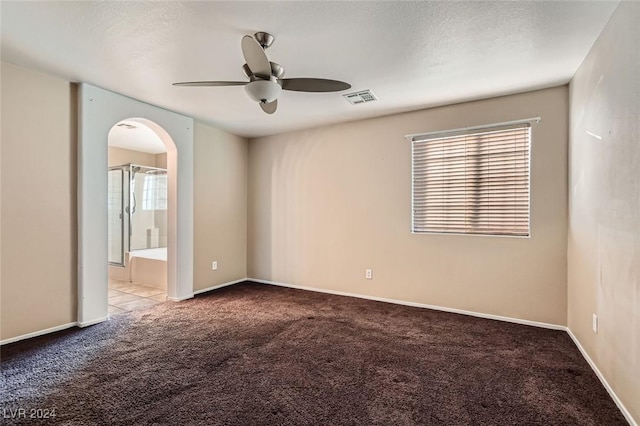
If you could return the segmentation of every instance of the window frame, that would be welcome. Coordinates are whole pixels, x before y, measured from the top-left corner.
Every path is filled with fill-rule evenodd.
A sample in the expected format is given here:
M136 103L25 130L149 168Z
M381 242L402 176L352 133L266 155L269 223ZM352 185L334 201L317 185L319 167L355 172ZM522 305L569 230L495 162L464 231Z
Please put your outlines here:
M532 160L533 132L533 124L541 121L540 116L531 118L476 126L454 129L407 135L405 137L411 144L411 218L410 229L412 234L419 235L437 235L460 236L493 237L514 238L523 238L528 239L532 237L531 194ZM416 231L415 214L415 176L414 151L415 143L421 140L431 140L443 139L449 137L467 135L510 127L516 128L520 125L529 127L528 154L528 172L527 193L528 207L527 216L528 220L527 224L528 232L526 235L522 234L509 234L477 232L466 232L454 231L450 232L432 231Z
M146 174L144 175L142 199L142 210L147 211L166 211L168 208L168 176L166 172L162 173L156 174ZM159 197L159 189L165 189L166 196L163 198ZM160 180L164 181L165 187L163 188L158 185Z

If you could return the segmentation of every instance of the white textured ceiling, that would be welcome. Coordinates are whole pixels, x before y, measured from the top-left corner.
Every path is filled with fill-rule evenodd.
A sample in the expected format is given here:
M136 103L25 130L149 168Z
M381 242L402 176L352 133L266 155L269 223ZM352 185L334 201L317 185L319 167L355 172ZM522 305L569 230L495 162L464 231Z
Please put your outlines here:
M137 121L123 120L115 125L110 131L108 135L108 145L114 147L122 148L154 154L162 153L167 151L165 145L155 131L143 124Z
M571 78L619 2L573 1L457 2L175 2L1 2L1 59L78 82L86 82L199 119L232 133L250 137L517 92L563 84ZM243 80L240 40L243 35L265 30L276 37L274 45L266 51L271 60L285 66L286 77L316 77L348 81L354 90L372 89L379 101L352 106L338 93L321 94L284 91L279 100L279 110L272 116L263 113L239 87L196 88L171 86L172 82L199 80Z

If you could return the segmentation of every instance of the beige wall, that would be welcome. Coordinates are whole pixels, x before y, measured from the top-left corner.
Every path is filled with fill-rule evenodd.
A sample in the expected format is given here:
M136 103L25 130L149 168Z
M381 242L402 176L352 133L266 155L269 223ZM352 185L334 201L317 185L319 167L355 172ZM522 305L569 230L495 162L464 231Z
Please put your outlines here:
M116 147L108 146L108 167L127 164L129 163L153 167L157 167L157 157L160 155L164 155L166 165L166 154L160 154L156 155L150 153L132 150Z
M420 111L251 140L249 146L249 232L248 277L311 287L422 303L562 325L566 324L567 149L568 89L562 87ZM437 235L411 235L411 166L410 143L402 137L407 134L442 130L528 118L542 116L542 122L533 126L531 196L531 238ZM373 280L365 280L365 268L373 269Z
M209 126L196 122L194 134L194 263L194 291L246 277L247 225L247 179L248 143L246 139L229 134ZM211 261L218 261L218 271L211 271Z
M568 292L568 325L637 422L640 422L640 120L640 3L623 2L618 8L571 82L570 197ZM599 330L596 335L592 330L592 313L599 316Z
M76 158L77 130L76 90L74 84L2 62L1 161L1 202L0 215L2 234L0 246L0 341L76 322L77 276ZM194 286L195 290L246 277L247 141L198 123L195 137L194 192L195 232ZM115 163L137 162L161 168L167 156L160 153L147 160L118 159L116 153ZM211 271L210 260L219 261L218 272Z
M161 153L155 155L155 167L167 169L167 153Z
M167 168L167 154L165 153L154 154L110 146L108 149L108 167L131 163L135 164L161 168Z
M195 130L195 233L194 286L196 290L248 276L255 278L424 303L559 324L567 323L636 420L640 420L640 235L639 65L640 61L639 3L622 3L571 83L571 193L567 194L567 87L456 105L246 141L197 122ZM76 321L76 93L73 84L2 62L0 212L0 341ZM539 116L544 120L533 128L532 187L532 237L528 239L469 236L410 235L410 147L402 135ZM568 237L568 301L566 281L567 197L571 204ZM599 334L591 332L591 314L600 316ZM166 157L135 162L162 167ZM364 280L364 268L374 268L374 280ZM219 271L210 271L211 260L219 261Z
M1 62L1 123L1 160L1 210L1 318L0 340L70 323L76 321L77 258L76 209L76 87L68 82Z

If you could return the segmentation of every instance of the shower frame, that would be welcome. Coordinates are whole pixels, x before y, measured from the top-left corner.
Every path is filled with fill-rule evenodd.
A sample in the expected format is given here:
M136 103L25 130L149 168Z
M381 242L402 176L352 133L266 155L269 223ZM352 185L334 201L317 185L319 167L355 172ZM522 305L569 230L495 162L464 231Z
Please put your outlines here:
M131 163L107 167L108 171L121 170L121 189L120 213L121 217L120 236L120 262L115 262L109 259L109 265L125 267L125 253L131 252L132 222L132 216L137 208L137 200L135 200L135 188L131 188L135 183L135 168L145 169L149 171L162 172L167 173L167 169ZM127 181L128 202L125 206L125 171L129 173ZM125 245L125 235L124 216L126 212L127 229L126 248ZM133 212L131 208L132 204L134 207Z

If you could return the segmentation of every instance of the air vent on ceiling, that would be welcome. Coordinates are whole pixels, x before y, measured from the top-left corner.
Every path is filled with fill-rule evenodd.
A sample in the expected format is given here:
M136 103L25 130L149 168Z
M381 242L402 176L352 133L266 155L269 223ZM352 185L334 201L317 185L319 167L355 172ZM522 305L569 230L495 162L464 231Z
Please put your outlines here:
M365 91L360 91L348 94L342 95L352 104L359 104L373 101L377 100L376 96L369 90L363 90Z
M117 127L123 127L127 129L136 129L137 127L137 126L130 124L124 123L121 123L117 124Z

